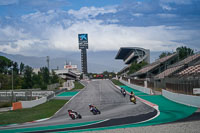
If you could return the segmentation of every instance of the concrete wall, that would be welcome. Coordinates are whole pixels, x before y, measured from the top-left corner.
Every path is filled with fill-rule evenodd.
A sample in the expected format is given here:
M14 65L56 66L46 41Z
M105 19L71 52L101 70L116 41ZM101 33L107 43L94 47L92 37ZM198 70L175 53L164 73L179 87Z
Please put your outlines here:
M46 97L42 97L42 98L36 100L28 101L21 101L22 105L22 108L31 108L35 106L39 105L46 102L47 100L47 98Z
M55 92L51 91L29 91L23 90L25 91L13 91L14 95L14 96L18 97L16 96L28 96L26 95L31 96L31 95L35 97L37 97L35 96L42 97L47 96L52 94ZM0 94L0 96L12 96L12 91L1 91Z
M152 90L151 89L139 86L138 85L130 84L127 82L123 80L121 80L119 81L126 85L134 89L138 90L147 94L152 94Z
M167 98L175 102L191 106L195 107L199 107L200 109L200 96L196 96L181 94L171 92L164 90L162 90L162 95Z

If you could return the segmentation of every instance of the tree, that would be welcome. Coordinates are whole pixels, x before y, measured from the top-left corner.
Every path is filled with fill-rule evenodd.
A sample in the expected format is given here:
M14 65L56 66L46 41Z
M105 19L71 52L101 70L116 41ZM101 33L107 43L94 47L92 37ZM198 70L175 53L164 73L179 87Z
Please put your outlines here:
M33 84L33 88L41 88L42 84L42 78L41 73L36 74L34 73L33 72L32 78Z
M24 70L24 65L21 61L20 66L20 76Z
M129 70L128 74L134 73L135 72L141 69L142 67L147 65L148 63L143 61L142 62L138 64L137 62L133 62L130 67Z
M24 73L24 83L22 87L24 89L32 88L33 86L32 78L33 70L30 66L25 66Z
M187 46L180 46L182 47L178 47L176 50L179 56L180 61L181 60L189 56L194 54L194 51L190 48L185 47Z
M46 84L48 84L50 79L49 72L49 71L47 67L42 67L40 70L40 71L42 75L42 81Z
M58 75L56 75L54 71L52 71L51 82L52 84L57 83L59 82L59 78Z
M12 64L12 61L7 58L3 56L0 56L0 73L3 73L7 74L8 68L10 68Z
M13 68L13 72L17 75L18 75L19 71L17 62L15 62L12 64Z
M171 55L173 53L167 52L162 52L159 57L159 59L160 59L167 56Z

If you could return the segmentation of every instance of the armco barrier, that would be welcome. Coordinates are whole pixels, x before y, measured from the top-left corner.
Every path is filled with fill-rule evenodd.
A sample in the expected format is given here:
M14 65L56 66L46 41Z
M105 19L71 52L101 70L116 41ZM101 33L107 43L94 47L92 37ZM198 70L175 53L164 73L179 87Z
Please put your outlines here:
M16 103L12 103L12 110L22 109L22 105L21 102L14 102Z
M36 100L28 101L21 101L22 105L22 108L30 108L38 105L46 102L47 100L47 98L46 97L42 97L42 98Z
M119 80L119 81L128 86L134 89L138 90L147 94L152 94L152 90L151 89L139 86L138 85L130 84L127 82L123 80Z
M185 94L174 93L163 89L162 91L162 95L168 99L178 103L184 104L186 105L200 108L200 96L185 95Z

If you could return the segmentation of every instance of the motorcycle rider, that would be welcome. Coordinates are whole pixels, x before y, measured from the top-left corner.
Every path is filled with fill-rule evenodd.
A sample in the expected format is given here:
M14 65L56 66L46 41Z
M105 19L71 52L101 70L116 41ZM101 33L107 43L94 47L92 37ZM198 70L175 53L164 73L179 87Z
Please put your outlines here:
M75 116L79 115L78 114L76 111L72 110L68 110L69 115L72 114Z
M131 91L130 100L131 102L131 98L134 98L132 97L136 98L134 93L132 92L134 91Z
M89 104L89 105L90 111L92 111L92 110L97 108L93 105L91 104Z

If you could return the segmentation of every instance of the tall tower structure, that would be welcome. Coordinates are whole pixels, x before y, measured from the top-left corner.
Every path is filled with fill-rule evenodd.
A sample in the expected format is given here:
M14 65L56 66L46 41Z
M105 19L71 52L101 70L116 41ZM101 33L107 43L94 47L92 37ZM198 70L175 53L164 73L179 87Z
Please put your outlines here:
M87 56L88 42L88 34L78 34L79 45L79 49L81 49L81 65L83 74L87 75L86 74L88 73L87 68Z
M46 59L47 62L47 66L49 71L49 56L47 56L47 61Z

